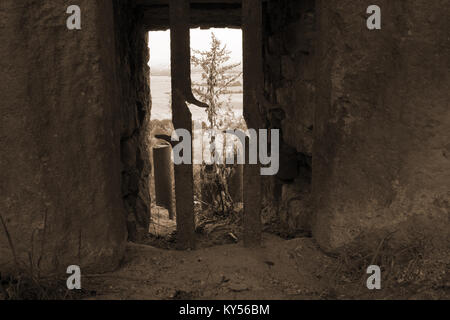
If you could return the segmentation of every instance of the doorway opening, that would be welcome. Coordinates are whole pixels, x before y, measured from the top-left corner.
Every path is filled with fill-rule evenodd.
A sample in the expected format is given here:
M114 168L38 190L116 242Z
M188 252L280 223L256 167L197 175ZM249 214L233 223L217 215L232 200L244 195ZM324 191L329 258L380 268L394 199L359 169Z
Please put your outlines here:
M240 239L243 209L243 166L236 164L225 164L225 157L232 155L235 159L236 147L236 139L227 134L210 135L213 129L218 133L228 130L247 130L243 114L242 29L212 28L210 29L191 29L191 68L192 90L196 98L210 106L208 110L191 105L187 105L192 114L192 123L193 131L192 138L195 222L197 243L199 247L236 242ZM149 234L147 243L158 247L170 249L175 247L176 239L176 200L172 146L165 140L161 140L160 136L171 136L174 129L172 121L172 107L170 31L149 31L150 69L150 81L152 105L151 118L151 131L150 135L152 172L150 189L152 201ZM220 155L223 163L211 163L215 155Z

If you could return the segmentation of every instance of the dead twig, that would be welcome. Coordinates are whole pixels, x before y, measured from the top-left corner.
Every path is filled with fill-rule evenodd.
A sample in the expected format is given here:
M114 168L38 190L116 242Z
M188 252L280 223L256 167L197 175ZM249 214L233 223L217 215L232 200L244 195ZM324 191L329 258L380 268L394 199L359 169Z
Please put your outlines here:
M9 232L5 221L1 213L0 214L0 220L2 224L4 231L8 240L9 245L12 253L13 255L14 262L18 270L20 268L16 252L11 236Z

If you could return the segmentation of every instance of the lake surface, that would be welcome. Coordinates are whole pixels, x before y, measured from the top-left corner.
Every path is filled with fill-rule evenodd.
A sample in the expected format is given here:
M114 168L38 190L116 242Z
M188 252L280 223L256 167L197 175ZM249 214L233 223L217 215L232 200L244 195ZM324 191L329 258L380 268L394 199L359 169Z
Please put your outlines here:
M170 100L171 92L171 76L160 76L152 75L150 80L151 86L152 107L151 114L151 120L158 120L171 119L172 115L171 114ZM234 87L230 90L242 92L240 93L235 93L230 95L232 108L236 116L240 117L243 113L243 100L242 87ZM205 110L201 108L193 106L189 106L193 116L193 120L205 121L207 117ZM192 82L201 82L201 74L197 73L192 75ZM227 101L228 95L223 99ZM238 80L242 83L242 79Z

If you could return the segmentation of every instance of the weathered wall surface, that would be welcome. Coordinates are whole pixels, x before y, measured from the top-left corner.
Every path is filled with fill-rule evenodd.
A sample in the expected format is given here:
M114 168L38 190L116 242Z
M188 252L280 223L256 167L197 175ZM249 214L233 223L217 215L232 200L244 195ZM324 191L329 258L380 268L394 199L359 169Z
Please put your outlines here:
M45 271L64 269L70 264L77 264L97 272L113 269L121 259L126 239L126 222L121 194L121 177L120 144L123 127L119 103L120 99L115 66L117 62L112 1L79 0L77 4L82 8L82 31L69 31L66 27L66 8L73 3L65 1L2 0L0 4L0 67L2 74L0 81L0 112L1 116L0 137L2 148L0 156L0 212L9 232L18 256L29 265L29 261ZM0 225L0 264L11 263L13 259L3 227Z
M315 97L314 33L315 29L315 1L311 0L304 1L282 0L284 1L268 1L265 10L264 26L265 30L264 49L265 93L272 110L266 109L267 128L280 128L282 135L280 162L280 171L276 179L265 179L266 188L265 201L265 219L280 223L287 233L310 232L311 204L311 160L312 156Z
M150 75L148 64L149 59L148 36L143 23L142 11L133 9L132 0L113 0L116 24L114 30L117 48L116 63L120 87L120 95L121 143L122 175L122 195L126 210L128 231L130 240L135 240L138 229L148 231L150 219L150 177L151 173L150 120L151 107L149 79Z
M397 240L410 241L424 236L428 239L434 239L436 245L448 245L450 197L450 143L450 37L450 1L444 0L432 6L426 0L404 1L381 0L376 3L382 8L382 31L369 31L366 27L366 8L373 3L365 0L351 1L334 1L322 0L317 3L319 14L319 55L317 61L317 74L318 84L314 131L315 139L313 162L313 190L316 215L313 231L314 236L324 249L333 250L352 242L376 237L381 238L391 231Z

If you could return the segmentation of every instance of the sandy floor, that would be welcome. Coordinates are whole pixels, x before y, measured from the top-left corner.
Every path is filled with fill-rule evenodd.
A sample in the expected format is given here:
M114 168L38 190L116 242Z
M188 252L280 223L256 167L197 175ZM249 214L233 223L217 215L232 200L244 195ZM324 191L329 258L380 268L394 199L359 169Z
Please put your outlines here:
M183 251L165 250L143 245L130 244L127 249L126 259L119 270L110 274L86 277L83 283L84 289L93 290L97 293L95 299L352 299L356 298L373 299L414 299L418 298L435 299L449 298L449 283L435 288L424 284L420 288L406 285L375 292L367 289L364 281L350 282L331 272L336 264L336 260L323 254L309 238L284 240L272 235L264 234L264 247L257 249L247 249L238 244L218 246L192 251Z
M271 236L265 236L265 242L271 245L255 250L244 249L240 244L219 246L195 251L168 251L147 246L130 244L127 253L127 258L122 268L115 273L86 279L85 285L96 289L98 299L258 299L305 299L318 298L326 291L326 283L320 282L321 270L316 266L326 264L327 258L318 251L309 239L300 239L287 241Z

